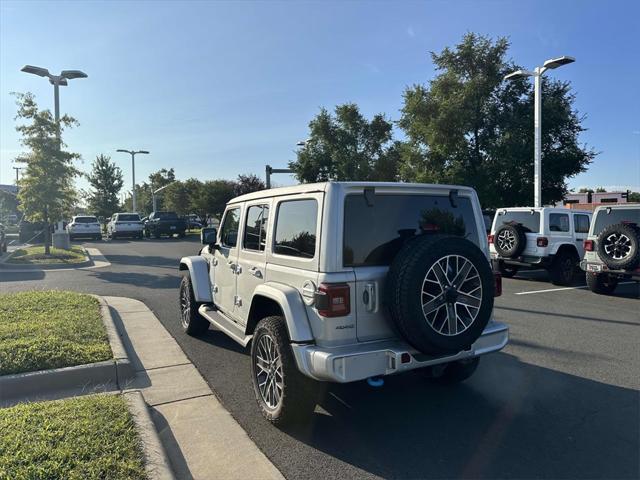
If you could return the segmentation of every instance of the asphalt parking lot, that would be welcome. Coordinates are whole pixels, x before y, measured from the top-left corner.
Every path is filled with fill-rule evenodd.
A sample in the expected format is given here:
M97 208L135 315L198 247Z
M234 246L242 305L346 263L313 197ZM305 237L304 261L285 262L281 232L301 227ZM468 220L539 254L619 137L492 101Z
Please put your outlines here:
M200 245L193 239L93 242L84 245L100 249L112 265L94 270L10 273L0 270L0 291L5 292L28 289L57 288L136 298L146 303L174 336L228 410L287 478L439 478L468 477L497 478L637 478L640 474L640 348L640 290L637 284L620 285L614 296L598 296L577 284L568 290L552 286L545 272L526 272L513 279L505 279L503 296L496 300L495 317L511 326L511 342L503 352L484 357L476 374L467 383L454 387L434 386L416 373L386 379L382 388L373 388L362 382L346 385L326 385L322 401L308 423L286 431L277 430L259 416L250 383L248 353L222 334L210 330L203 338L195 339L181 333L178 320L177 289L179 281L177 258L197 253Z

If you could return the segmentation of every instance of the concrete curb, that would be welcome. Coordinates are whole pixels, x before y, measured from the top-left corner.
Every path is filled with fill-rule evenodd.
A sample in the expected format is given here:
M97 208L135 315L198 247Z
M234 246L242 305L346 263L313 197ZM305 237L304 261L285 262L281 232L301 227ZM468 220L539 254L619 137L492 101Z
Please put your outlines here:
M0 269L15 270L38 270L69 269L84 268L93 265L93 261L88 254L85 248L81 247L83 249L85 257L85 261L72 264L40 264L36 265L30 264L8 263L8 260L14 255L15 251L11 253L0 261Z
M135 370L127 354L114 323L109 307L101 297L93 296L99 300L103 321L113 355L113 359L89 364L0 376L0 403L13 399L23 397L39 397L62 390L78 388L82 389L109 384L117 386L124 385L125 381L135 376Z
M142 445L145 458L145 469L147 474L150 479L159 480L174 480L175 478L169 461L149 412L147 405L140 391L136 390L123 393L137 427L139 435L142 441Z

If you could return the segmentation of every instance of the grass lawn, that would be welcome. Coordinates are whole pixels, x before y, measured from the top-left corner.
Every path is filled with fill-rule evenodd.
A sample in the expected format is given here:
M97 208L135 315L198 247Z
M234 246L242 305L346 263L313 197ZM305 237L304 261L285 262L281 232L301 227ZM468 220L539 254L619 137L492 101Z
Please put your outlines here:
M0 479L66 479L71 480L88 479L146 479L142 446L125 399L118 395L93 395L63 400L20 404L0 411Z
M57 291L31 291L0 295L0 375L10 374L92 363L112 358L112 354L101 316L98 300L88 295L71 292Z
M14 254L10 257L7 263L14 264L77 264L85 261L85 256L83 251L79 246L74 246L69 250L60 249L52 247L51 248L49 257L44 254L44 246L30 246L32 247L23 248L16 250Z

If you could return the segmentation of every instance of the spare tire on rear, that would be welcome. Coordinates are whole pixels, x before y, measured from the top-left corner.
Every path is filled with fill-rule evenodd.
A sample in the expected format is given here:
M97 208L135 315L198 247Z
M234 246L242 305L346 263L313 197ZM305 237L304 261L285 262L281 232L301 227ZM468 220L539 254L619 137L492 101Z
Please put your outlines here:
M410 345L425 354L453 353L468 349L479 337L489 321L493 307L495 286L492 271L488 260L482 251L473 243L460 237L443 235L423 235L411 240L403 247L394 260L388 273L386 289L386 302L390 315L401 334Z
M611 269L634 269L640 262L640 228L634 224L627 224L621 223L611 225L602 230L597 239L597 253L604 263Z
M503 257L510 258L518 257L524 251L526 244L526 233L525 229L522 225L515 223L507 223L498 228L494 236L494 246L498 254Z

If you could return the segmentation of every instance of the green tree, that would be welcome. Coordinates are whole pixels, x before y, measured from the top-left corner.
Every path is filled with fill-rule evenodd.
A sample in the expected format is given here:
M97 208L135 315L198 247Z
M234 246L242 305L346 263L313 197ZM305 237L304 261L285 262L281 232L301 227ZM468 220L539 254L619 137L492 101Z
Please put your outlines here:
M290 162L289 166L298 180L302 182L310 182L332 180L380 180L395 181L397 177L397 168L399 157L398 144L392 140L392 124L381 114L375 115L370 122L361 114L357 105L350 103L336 106L334 116L322 107L319 114L309 123L309 138L304 147L299 150L295 161Z
M595 193L605 193L608 191L603 187L597 187L595 191L597 192Z
M265 189L266 187L264 181L254 174L240 174L236 180L235 191L235 195L238 196L249 193Z
M163 202L166 209L174 211L179 215L185 215L190 213L191 205L191 191L187 183L188 182L176 181L169 186L161 193L163 197ZM200 183L197 179L196 182Z
M17 214L18 208L18 199L16 195L7 191L0 189L0 220L5 219L8 215L12 215Z
M629 192L628 197L628 202L633 203L640 203L640 192Z
M92 172L86 176L92 189L88 194L87 201L89 211L98 216L106 219L119 210L120 204L118 197L123 185L123 175L121 169L112 162L109 156L100 154L96 158L92 165Z
M16 129L21 136L21 143L27 151L19 155L15 161L26 165L23 176L19 183L19 206L29 220L44 222L45 240L45 254L50 254L50 224L68 214L74 202L76 195L73 184L74 177L79 173L73 163L81 156L65 150L66 145L61 140L63 131L78 124L75 119L67 115L62 116L58 126L49 110L39 110L34 97L30 92L25 94L16 94L18 108L16 119L26 122L17 126Z
M198 187L198 191L192 194L192 211L195 213L204 221L211 216L219 218L222 214L228 201L235 197L235 182L224 180L205 181Z
M594 190L589 188L580 188L578 193L594 193Z
M439 73L428 85L414 85L405 91L400 126L406 132L407 140L402 149L401 178L409 181L449 183L470 185L477 189L484 207L529 205L533 196L533 90L530 79L503 81L503 76L519 67L505 59L509 46L507 39L501 37L495 41L469 32L455 48L446 48L440 53L432 53L431 57ZM563 198L567 191L567 179L585 170L597 153L579 144L583 118L573 108L575 98L568 83L544 77L543 82L543 122L542 139L543 173L542 186L544 203L552 203Z

